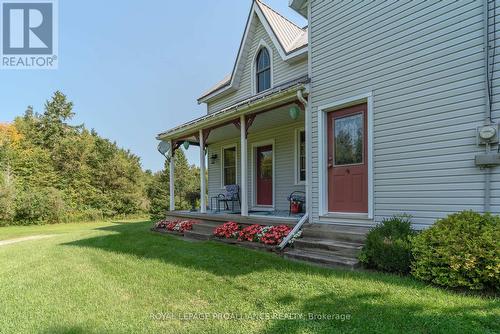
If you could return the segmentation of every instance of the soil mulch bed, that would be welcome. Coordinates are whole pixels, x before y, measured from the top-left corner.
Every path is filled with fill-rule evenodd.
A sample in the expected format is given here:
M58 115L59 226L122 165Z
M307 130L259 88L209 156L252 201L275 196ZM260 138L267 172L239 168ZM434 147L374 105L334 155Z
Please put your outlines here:
M272 245L266 245L258 242L240 241L239 241L235 239L230 239L220 238L214 237L212 240L218 241L229 244L236 245L247 248L255 249L260 250L264 250L272 252L276 252L276 246Z
M179 236L184 236L184 233L183 233L176 231L170 231L164 228L151 228L151 231L165 234L169 234Z

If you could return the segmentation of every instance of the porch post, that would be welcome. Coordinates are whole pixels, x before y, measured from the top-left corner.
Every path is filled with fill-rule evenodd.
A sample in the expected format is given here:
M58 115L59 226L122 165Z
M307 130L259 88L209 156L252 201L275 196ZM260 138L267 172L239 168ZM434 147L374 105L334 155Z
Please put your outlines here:
M240 184L241 214L243 216L248 216L247 181L248 183L247 170L247 147L246 124L246 119L243 114L240 118L240 136L241 144L240 142L241 151L240 155L241 167L241 180Z
M199 130L200 164L200 207L201 205L200 212L202 213L206 213L206 193L205 164L205 150L204 135L203 130Z
M175 179L174 175L175 171L174 150L174 141L170 140L169 167L169 190L170 202L169 207L170 211L174 211L175 209L175 193L174 189L175 189L174 185Z

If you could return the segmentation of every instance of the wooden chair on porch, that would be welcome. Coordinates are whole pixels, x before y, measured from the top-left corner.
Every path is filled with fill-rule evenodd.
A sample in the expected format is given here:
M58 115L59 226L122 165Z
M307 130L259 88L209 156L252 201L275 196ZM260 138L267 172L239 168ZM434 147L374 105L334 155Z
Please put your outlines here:
M240 190L239 185L235 184L231 185L226 185L224 189L224 193L211 197L211 208L213 211L213 201L215 200L217 208L216 207L216 212L220 212L220 203L224 203L225 209L229 211L229 203L231 203L231 211L235 213L235 203L238 203L241 209Z

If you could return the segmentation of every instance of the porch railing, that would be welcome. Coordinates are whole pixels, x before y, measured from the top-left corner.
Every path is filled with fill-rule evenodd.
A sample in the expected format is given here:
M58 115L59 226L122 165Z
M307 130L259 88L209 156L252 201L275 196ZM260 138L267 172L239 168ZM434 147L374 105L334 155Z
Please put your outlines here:
M284 248L289 242L301 229L304 223L308 220L309 216L309 213L306 213L299 221L294 227L291 232L287 235L277 247L280 250Z

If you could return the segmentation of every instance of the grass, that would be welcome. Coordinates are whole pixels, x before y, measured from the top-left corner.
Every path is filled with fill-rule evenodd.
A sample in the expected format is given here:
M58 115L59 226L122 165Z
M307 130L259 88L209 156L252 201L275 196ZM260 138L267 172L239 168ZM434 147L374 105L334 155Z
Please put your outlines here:
M426 285L412 279L383 274L324 269L286 261L273 254L248 250L214 242L192 243L174 237L154 234L149 231L150 222L106 223L102 222L29 227L9 227L0 229L0 239L43 234L56 234L50 238L21 242L0 247L0 333L148 333L152 332L185 333L333 333L337 332L416 333L494 333L500 331L500 303L498 299L459 294ZM309 314L329 315L335 319L328 320L308 320ZM209 320L187 320L191 316L202 317L205 313ZM287 320L282 317L296 317L303 315L306 319ZM216 319L220 316L234 319Z

